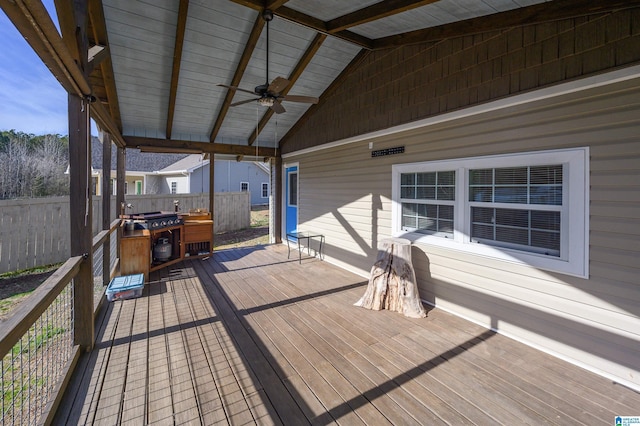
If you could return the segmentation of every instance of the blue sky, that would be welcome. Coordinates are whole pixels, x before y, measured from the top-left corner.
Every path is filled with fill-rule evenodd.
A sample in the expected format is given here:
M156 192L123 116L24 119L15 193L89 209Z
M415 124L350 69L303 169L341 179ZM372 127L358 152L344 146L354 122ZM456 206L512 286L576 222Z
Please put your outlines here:
M50 133L68 135L67 100L67 93L49 71L1 9L0 11L0 131L13 129L24 132L38 135ZM57 26L57 21L53 0L43 0L44 4Z

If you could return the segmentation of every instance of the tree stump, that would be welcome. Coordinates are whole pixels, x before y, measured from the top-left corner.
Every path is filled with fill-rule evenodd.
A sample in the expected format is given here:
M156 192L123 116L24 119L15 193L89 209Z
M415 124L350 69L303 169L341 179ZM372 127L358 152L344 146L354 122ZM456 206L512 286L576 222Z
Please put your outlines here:
M379 248L377 259L371 270L368 286L362 298L353 305L373 310L385 309L398 312L402 312L405 316L415 318L426 318L426 313L419 296L417 284L411 258L411 241L397 237L381 240Z

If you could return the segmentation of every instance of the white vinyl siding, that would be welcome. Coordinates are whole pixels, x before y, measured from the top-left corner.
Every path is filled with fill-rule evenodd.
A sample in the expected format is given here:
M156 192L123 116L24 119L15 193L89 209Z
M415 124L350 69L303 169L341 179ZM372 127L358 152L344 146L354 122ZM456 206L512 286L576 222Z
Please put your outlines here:
M640 318L637 314L640 298L638 279L640 275L640 154L640 77L618 80L603 76L608 83L582 90L575 90L575 83L561 96L542 96L531 102L517 100L507 108L484 106L485 112L474 114L463 111L450 121L438 116L431 124L390 134L367 137L318 150L284 156L287 162L298 162L305 171L300 183L299 223L301 228L322 231L326 238L326 260L367 277L376 259L378 242L393 235L392 167L401 163L431 162L560 150L572 151L580 147L589 147L583 184L586 193L584 210L588 209L589 218L577 232L585 238L584 264L588 267L588 277L551 271L522 260L518 250L511 250L512 259L503 259L430 242L414 242L412 258L422 299L485 326L576 363L640 390L640 368L636 351L640 344ZM372 158L370 150L404 146L406 153ZM511 163L482 165L475 163L466 168L472 170L514 167ZM563 202L572 207L573 191L562 189ZM554 157L544 161L544 165L566 164ZM456 183L469 191L457 172ZM479 243L499 253L506 250ZM514 208L514 203L505 203L503 208ZM552 205L544 205L545 210L557 209ZM471 205L468 195L462 199ZM422 238L436 238L423 233Z

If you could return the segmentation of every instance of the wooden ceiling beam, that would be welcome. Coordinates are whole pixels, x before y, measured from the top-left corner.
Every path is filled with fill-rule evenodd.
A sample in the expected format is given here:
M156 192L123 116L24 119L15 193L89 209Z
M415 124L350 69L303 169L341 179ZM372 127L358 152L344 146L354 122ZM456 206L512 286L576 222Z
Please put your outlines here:
M347 30L335 31L330 31L327 27L327 23L323 21L290 8L284 6L274 10L274 14L282 18L307 27L321 33L331 35L338 38L366 49L373 49L373 40Z
M321 33L331 35L340 39L367 49L372 49L373 45L373 40L355 33L345 30L330 32L327 28L326 22L285 6L281 6L272 8L274 15L278 16L289 21L306 27ZM235 3L255 10L261 12L265 7L263 2L259 0L231 0Z
M80 57L76 40L76 31L73 5L73 1L69 0L55 0L54 3L62 37L73 58L78 61Z
M636 7L640 6L640 0L555 0L512 10L424 29L381 38L374 40L374 49L381 49L403 45L433 41L476 34L489 31L501 30L517 26L534 24L595 14Z
M107 106L111 117L121 135L122 130L122 122L119 107L119 103L110 53L108 58L100 63L100 70L103 84L107 97ZM90 24L92 31L90 35L90 41L96 44L102 45L108 48L109 44L106 27L106 23L103 11L102 0L89 0L89 12Z
M255 156L272 158L277 156L276 149L264 147L252 147L245 145L227 144L206 142L202 142L179 140L172 140L153 138L125 136L126 147L136 149L153 147L157 153L164 149L168 152L196 152L212 154L223 154L239 156L239 155L251 157Z
M10 0L0 0L0 6L4 12L32 49L39 57L45 65L62 86L68 93L75 93L77 88L72 82L61 63L50 52L51 46L46 43L41 36L40 32L36 29L17 4Z
M91 94L91 86L63 40L43 4L38 0L0 0L0 6L21 34L67 92L72 95L87 99ZM101 127L110 131L116 144L124 146L125 142L113 120L100 103L96 103L91 109L92 115Z
M286 96L291 89L302 74L328 35L323 34L316 34L316 36L294 68L288 78L289 84L284 90L280 92L280 95ZM252 132L247 143L251 146L273 115L274 111L269 107L259 122L256 132Z
M370 22L400 13L439 1L440 0L423 0L419 1L413 0L386 0L336 18L326 22L326 28L331 33L343 30L355 26Z
M89 74L105 60L111 55L107 46L95 45L89 48L88 57Z
M266 1L266 5L265 7L266 9L275 10L280 7L288 1L289 0L268 0L270 1Z
M280 141L279 144L280 149L286 144L300 127L305 124L308 120L315 112L337 88L341 86L343 83L368 55L371 51L366 49L362 49L343 70L338 76L321 95L318 104L312 105L305 113L289 130Z
M169 94L169 100L166 124L165 135L167 139L171 139L173 120L174 116L178 84L181 64L182 54L189 4L189 0L180 0L179 6L174 48L173 57L172 73Z
M258 13L253 27L238 64L232 80L229 85L232 86L238 86L240 82L253 53L265 24L265 22ZM218 114L212 130L210 134L210 141L214 142L225 118L235 94L235 90L227 89L226 95L219 113Z

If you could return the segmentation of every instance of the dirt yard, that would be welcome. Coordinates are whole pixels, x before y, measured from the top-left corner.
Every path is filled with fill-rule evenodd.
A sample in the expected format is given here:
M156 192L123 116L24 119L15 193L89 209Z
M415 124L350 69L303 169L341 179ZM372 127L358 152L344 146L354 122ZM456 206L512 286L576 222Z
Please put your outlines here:
M37 271L29 271L18 274L6 274L0 277L0 321L6 319L10 310L31 294L31 292L43 282L56 270L57 266L39 268ZM269 214L268 207L256 207L252 209L250 227L246 229L214 235L214 250L234 248L268 244L268 230Z

